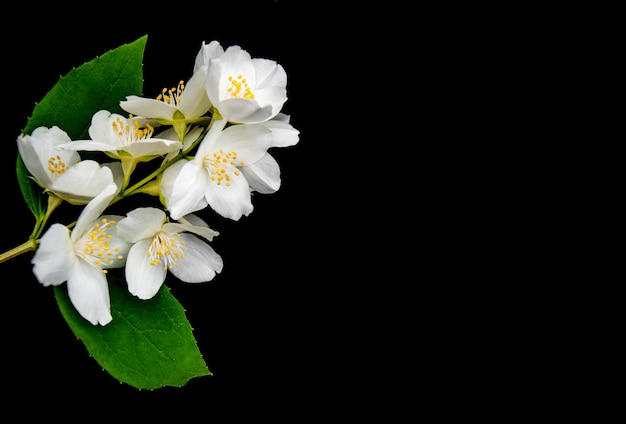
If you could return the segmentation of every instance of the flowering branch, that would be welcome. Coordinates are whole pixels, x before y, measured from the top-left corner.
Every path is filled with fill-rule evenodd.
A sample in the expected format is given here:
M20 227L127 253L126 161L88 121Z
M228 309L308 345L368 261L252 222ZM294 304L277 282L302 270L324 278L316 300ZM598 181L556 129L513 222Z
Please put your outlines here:
M144 36L78 67L62 78L38 105L21 134L17 137L18 159L17 176L23 196L36 221L29 240L1 254L0 263L32 251L32 272L42 286L53 286L60 311L77 337L84 342L91 356L116 379L141 389L184 385L190 378L211 375L198 349L183 307L170 294L166 282L170 275L187 284L212 281L223 270L223 260L210 244L219 232L211 228L201 215L206 208L234 221L253 212L251 193L274 193L280 186L280 170L269 149L296 145L300 135L281 111L286 99L286 72L276 61L252 57L239 46L222 47L218 41L202 44L195 58L192 76L152 98L142 97ZM155 203L117 214L108 212L110 205L139 192L149 195ZM50 221L54 211L64 202L81 208L71 225ZM136 362L123 354L134 349L141 352ZM146 176L136 176L139 162L147 165ZM80 156L90 151L91 160ZM66 111L62 115L49 111Z

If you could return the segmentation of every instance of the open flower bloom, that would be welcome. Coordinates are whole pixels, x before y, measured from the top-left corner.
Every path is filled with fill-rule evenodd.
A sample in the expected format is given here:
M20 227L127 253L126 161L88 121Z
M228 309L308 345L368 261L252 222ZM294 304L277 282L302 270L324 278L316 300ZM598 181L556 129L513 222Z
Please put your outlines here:
M175 87L169 89L164 88L161 94L154 99L132 95L126 96L126 100L120 102L120 107L129 113L151 119L165 125L172 125L178 136L178 141L183 141L183 136L188 125L196 123L206 119L204 116L212 106L207 95L205 86L206 82L207 67L196 67L193 75L186 84L182 81Z
M107 325L111 320L109 291L106 276L107 269L123 267L131 244L117 237L115 227L121 216L111 215L100 216L111 200L117 193L117 185L110 184L84 207L72 231L65 226L57 223L51 225L41 238L40 243L32 259L33 273L43 286L56 286L66 282L70 300L80 315L93 324Z
M221 257L204 241L199 236L209 241L219 234L193 214L182 218L176 223L168 221L166 215L162 210L151 207L137 208L128 213L126 218L119 221L117 228L118 234L127 241L133 243L128 255L125 271L129 292L141 299L150 299L159 291L169 271L180 280L189 283L198 283L212 280L217 273L221 272L223 265Z
M70 136L59 128L55 126L50 128L42 127L35 128L30 135L20 135L17 139L18 150L23 161L29 172L40 186L58 197L67 201L72 204L86 204L112 182L121 183L121 169L113 164L102 166L94 160L81 161L79 154L74 151L60 150L59 146L71 142Z
M226 120L215 121L200 145L193 160L180 159L164 171L160 183L160 188L171 217L175 220L210 205L217 213L224 217L237 220L243 215L247 215L254 209L251 200L250 185L239 169L243 166L254 163L265 155L272 138L272 131L261 125L233 125L224 129Z
M268 151L261 159L249 165L240 168L243 174L246 178L252 190L265 194L275 193L281 186L280 171L280 167ZM263 126L271 131L271 138L270 147L284 147L296 145L299 140L299 131L294 128L289 122L289 116L280 112L275 118L260 124L250 124Z
M258 58L251 58L250 54L238 46L230 46L221 55L219 48L212 43L201 50L202 57L196 59L196 64L205 62L207 66L206 88L209 99L221 117L232 123L257 123L266 121L273 118L279 113L287 99L286 90L287 76L283 67L273 60Z
M104 110L100 110L94 114L89 130L90 140L78 140L63 144L59 147L65 149L91 151L101 151L113 158L123 160L130 157L140 161L148 161L154 158L180 149L182 145L179 141L159 138L153 138L154 129L145 117L134 117L126 118L120 115Z
M154 133L154 128L145 117L126 118L120 115L104 110L100 110L93 115L89 133L91 140L78 140L62 144L58 147L64 149L90 151L101 151L113 158L120 159L124 175L124 189L137 162L145 162L166 154L180 150L183 144L179 141L152 137Z

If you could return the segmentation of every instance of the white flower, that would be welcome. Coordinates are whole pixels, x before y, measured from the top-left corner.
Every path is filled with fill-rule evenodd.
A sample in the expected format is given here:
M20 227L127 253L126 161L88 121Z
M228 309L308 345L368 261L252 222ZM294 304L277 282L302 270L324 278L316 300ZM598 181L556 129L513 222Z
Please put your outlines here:
M66 226L56 223L51 226L42 237L32 260L34 275L43 286L56 286L66 282L70 300L81 316L93 324L105 325L111 321L110 301L106 275L107 269L124 266L130 244L116 236L115 225L122 216L110 215L100 216L117 192L116 184L111 184L85 206L71 232Z
M265 155L272 138L272 131L261 125L233 125L224 129L226 121L220 120L215 122L199 145L195 156L192 160L180 159L163 172L160 187L168 209L172 218L176 219L210 205L216 212L224 217L237 220L244 215L248 215L253 209L249 183L240 171L241 166L254 163Z
M258 58L251 58L250 54L238 46L230 46L221 54L221 47L213 42L207 46L204 45L196 60L196 66L207 65L206 89L209 98L221 117L232 123L257 123L266 121L276 116L280 111L287 99L286 90L287 76L283 67L273 60Z
M159 138L153 138L154 129L145 117L133 117L129 118L104 110L100 110L93 115L89 131L90 140L78 140L60 145L59 148L72 150L101 151L113 158L123 160L131 158L137 161L148 161L154 158L180 149L182 145L179 141Z
M205 242L196 235L211 241L219 233L209 228L198 216L190 215L180 219L178 223L168 222L166 215L162 210L150 207L136 209L127 214L127 217L119 221L117 228L118 234L127 241L133 243L128 255L125 271L129 292L141 299L150 299L159 291L169 271L180 280L189 283L195 283L209 281L222 270L223 264L221 257Z
M72 204L86 204L112 182L120 182L119 173L121 169L112 164L103 166L92 160L81 161L79 154L74 151L60 150L59 146L71 142L70 136L59 128L54 126L50 128L42 127L35 128L30 135L20 135L17 139L18 149L26 167L37 183L48 191Z
M279 189L281 184L280 173L280 167L272 155L268 152L260 159L252 164L240 168L243 174L246 178L252 190L265 194L269 194L275 192ZM299 131L292 127L289 123L289 116L280 112L275 118L260 124L250 124L264 126L270 130L272 135L270 145L270 147L286 147L295 145L299 140Z
M207 95L205 86L206 84L207 66L196 68L193 75L186 84L181 80L177 86L169 89L164 88L159 96L155 99L141 97L133 95L126 96L126 100L120 102L120 107L126 111L132 114L152 119L164 125L172 125L178 136L179 141L182 141L187 125L199 122L205 119L204 115L209 111L212 105Z

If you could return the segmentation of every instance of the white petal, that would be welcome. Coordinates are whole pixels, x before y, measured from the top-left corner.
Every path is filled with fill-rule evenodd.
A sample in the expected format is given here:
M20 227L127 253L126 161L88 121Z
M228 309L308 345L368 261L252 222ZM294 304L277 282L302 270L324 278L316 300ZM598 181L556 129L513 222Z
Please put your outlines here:
M208 132L200 143L197 150L196 155L196 161L202 161L202 158L207 155L211 155L215 151L219 150L218 141L222 135L222 131L227 124L226 120L222 119L214 122Z
M160 156L172 152L178 152L182 147L182 143L172 140L151 138L149 139L136 141L128 145L121 149L122 150L129 153L133 158L149 157Z
M272 140L269 147L285 147L292 146L298 143L299 139L299 131L291 126L291 124L280 119L272 119L261 124L269 129L272 133Z
M91 160L85 160L71 167L58 178L49 189L72 204L85 204L100 193L104 188L110 184L114 184L112 170L108 167L101 167L98 162Z
M192 214L189 214L179 219L179 223L168 223L163 226L163 231L170 233L190 232L198 235L210 241L216 236L220 233L214 230L213 230L206 225L202 226L194 225L185 219L189 217L196 216Z
M174 220L189 213L194 212L204 196L205 189L209 179L208 174L201 164L194 161L187 161L183 164L181 160L164 171L161 183L162 185L162 192L166 199L166 203L171 216Z
M45 286L54 285L58 285L68 280L71 266L76 259L70 239L70 232L68 228L60 224L56 223L51 225L41 238L40 243L31 261L33 265L33 273L41 284Z
M165 279L167 272L162 265L151 265L148 251L153 239L146 239L135 243L129 252L125 270L126 279L128 284L128 288L130 293L139 298L145 300L152 298L159 290Z
M106 166L107 167L111 170L113 177L113 179L118 188L122 186L124 177L121 162L117 161L113 161L115 162L111 162L102 164L102 166Z
M82 317L86 319L94 325L98 324L105 325L111 321L112 317L110 311L110 301L107 281L104 273L83 260L76 260L71 270L67 284L69 297L72 303Z
M219 214L224 217L234 220L240 219L243 215L247 216L252 212L253 208L251 201L250 188L248 182L242 174L231 179L230 186L223 185L218 185L210 181L206 187L205 198L210 206Z
M195 214L188 214L178 220L180 223L193 225L194 226L204 227L208 228L210 226L204 220L197 215Z
M287 100L286 91L285 87L271 86L272 87L261 88L257 88L255 92L255 99L259 105L271 107L270 118L272 118L277 115L280 111L282 107Z
M177 109L176 107L159 100L147 98L132 95L130 96L126 96L126 101L120 101L120 107L126 111L132 114L149 118L172 120L174 114Z
M112 145L101 141L91 140L78 140L58 146L61 150L72 151L94 151L109 152L113 152L117 151L121 147L118 145Z
M174 163L163 172L162 177L159 183L159 187L162 195L166 200L171 198L174 188L174 183L178 174L179 174L181 169L190 160L184 159L180 159Z
M82 237L83 233L89 229L94 221L99 217L109 204L118 191L117 187L113 182L106 187L95 197L88 203L86 204L78 218L75 226L72 231L71 237L72 243Z
M112 137L113 130L111 125L112 121L119 117L125 121L125 118L117 114L111 114L111 112L104 110L100 110L92 116L91 124L88 131L91 140L109 145L111 150L116 150L122 147L121 142L118 137Z
M208 153L211 157L213 153L222 150L226 153L234 150L237 154L237 162L243 162L244 165L252 164L264 156L271 143L272 137L271 131L265 126L259 124L243 125L233 125L223 130L218 137L207 140L203 140L203 145L206 141Z
M281 174L279 166L275 159L268 153L261 159L249 166L245 166L240 168L242 172L249 184L251 189L264 194L268 194L276 192L280 187L281 183L280 174Z
M162 227L166 219L166 215L162 210L152 207L138 208L128 213L126 217L119 221L117 225L117 234L123 239L133 243L143 239L151 239Z
M217 273L221 272L223 265L222 259L208 244L192 234L181 233L180 240L185 242L186 249L183 258L179 258L178 265L171 269L172 274L182 281L189 283L196 283L210 281Z
M197 54L194 65L194 72L197 72L198 68L209 65L210 58L211 59L219 57L224 53L224 49L218 41L214 40L207 44L203 41L201 48Z
M180 109L186 119L190 119L199 117L207 113L210 109L212 105L206 93L206 79L207 67L199 67L185 85L180 101Z
M255 69L256 82L255 89L262 89L268 87L275 87L286 88L287 82L287 75L283 67L273 60L260 58L251 59Z
M272 118L274 115L273 107L269 104L264 106L260 105L256 98L253 100L237 98L230 98L221 100L218 109L221 115L230 122L237 123L246 123L250 124L263 122Z

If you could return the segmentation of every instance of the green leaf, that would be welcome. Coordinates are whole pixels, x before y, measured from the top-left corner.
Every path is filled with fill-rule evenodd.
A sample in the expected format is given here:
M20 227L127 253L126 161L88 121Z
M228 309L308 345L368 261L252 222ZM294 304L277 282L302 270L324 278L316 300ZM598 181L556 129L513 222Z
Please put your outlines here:
M74 333L85 345L90 355L115 378L139 389L153 389L165 386L184 386L190 378L212 375L203 359L182 306L171 294L169 288L165 284L153 299L141 300L131 295L125 288L125 283L108 274L113 320L105 326L95 326L80 316L71 303L67 294L66 285L55 286L55 294L60 310Z
M28 135L36 128L40 126L50 127L57 126L66 132L72 140L88 138L88 131L93 113L103 109L115 113L123 113L118 103L128 95L141 95L143 83L143 56L147 35L144 35L135 41L112 50L72 70L66 75L61 77L55 85L35 107L23 132Z
M30 175L18 152L16 167L16 172L18 183L25 201L28 207L35 217L40 217L43 213L42 190L30 177Z

